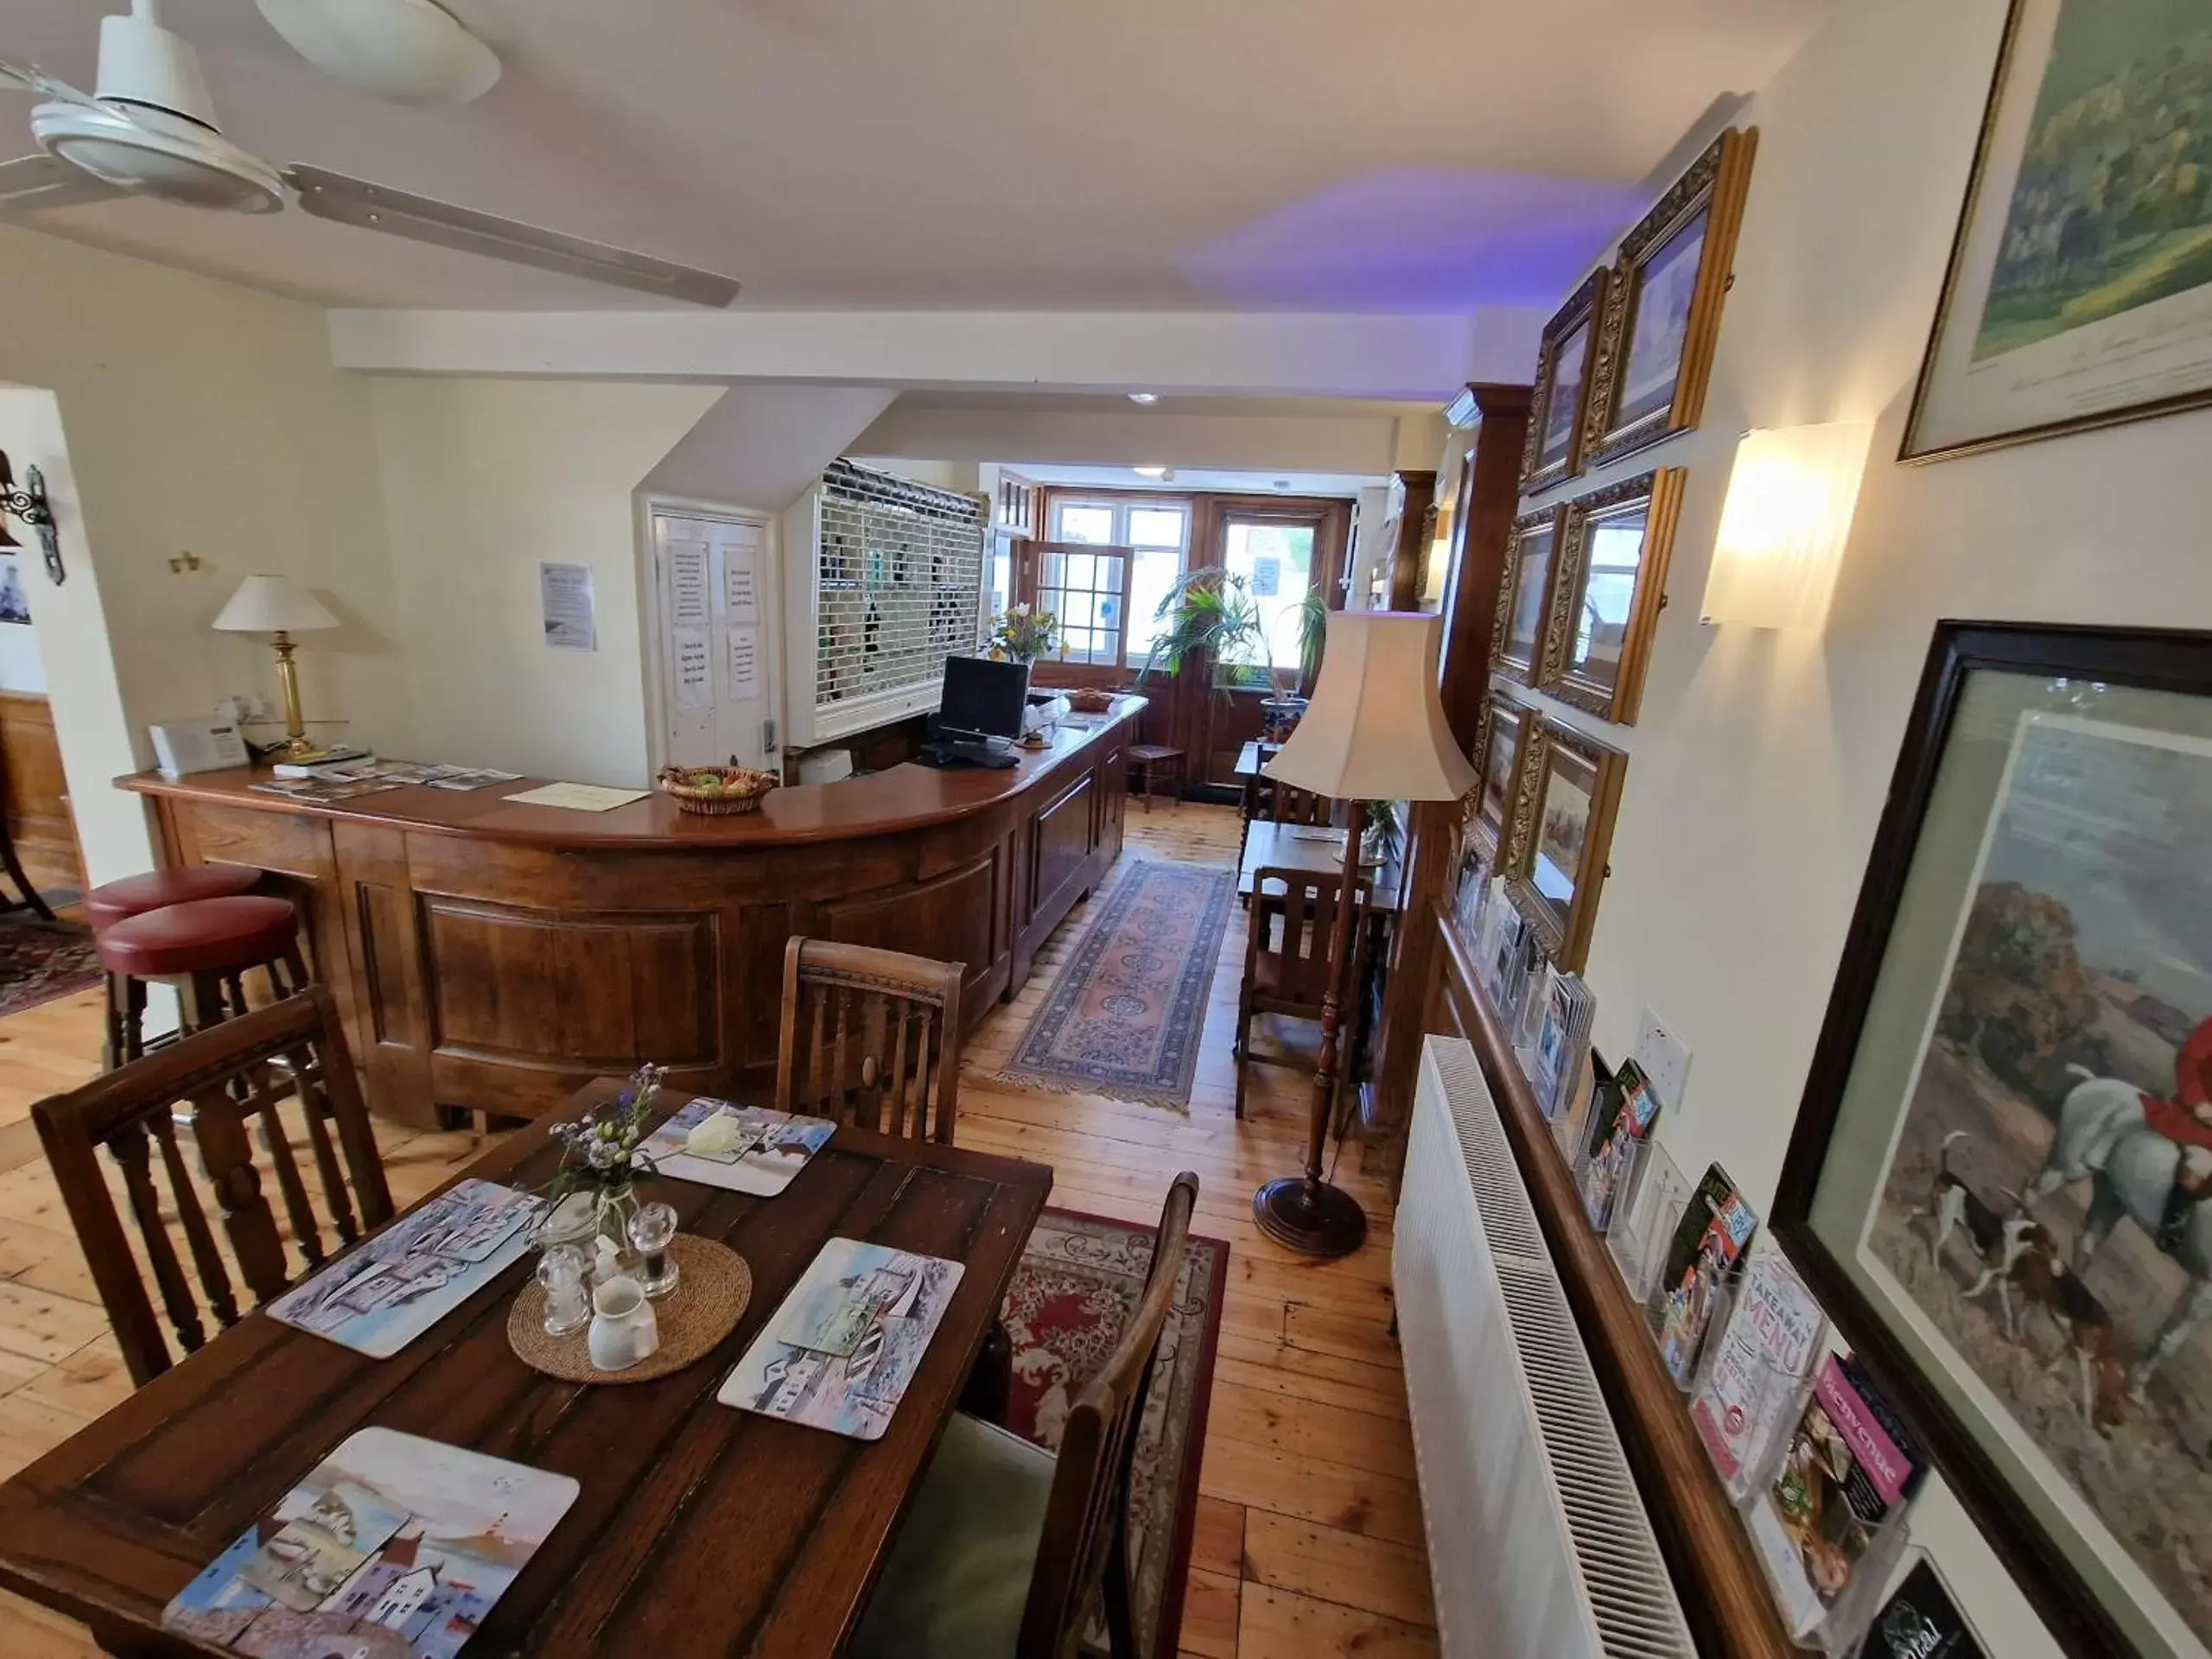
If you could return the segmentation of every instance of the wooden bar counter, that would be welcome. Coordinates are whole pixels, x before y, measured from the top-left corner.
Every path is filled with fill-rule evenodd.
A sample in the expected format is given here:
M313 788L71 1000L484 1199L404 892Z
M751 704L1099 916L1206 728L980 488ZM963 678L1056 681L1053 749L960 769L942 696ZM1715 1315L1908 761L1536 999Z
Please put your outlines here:
M776 790L758 813L719 817L683 815L663 795L598 814L506 802L540 779L458 793L410 785L324 804L251 791L267 775L238 769L171 779L142 772L118 783L151 798L165 863L251 865L300 904L311 963L338 995L375 1110L405 1122L430 1123L441 1106L532 1116L556 1107L586 1081L651 1061L670 1065L672 1087L713 1092L774 1066L784 944L794 934L865 944L967 963L963 1009L969 1026L1021 987L1045 939L1119 857L1126 789L1125 751L1145 700L1128 696L1086 730L1068 726L1010 770L936 770L909 762L864 779Z

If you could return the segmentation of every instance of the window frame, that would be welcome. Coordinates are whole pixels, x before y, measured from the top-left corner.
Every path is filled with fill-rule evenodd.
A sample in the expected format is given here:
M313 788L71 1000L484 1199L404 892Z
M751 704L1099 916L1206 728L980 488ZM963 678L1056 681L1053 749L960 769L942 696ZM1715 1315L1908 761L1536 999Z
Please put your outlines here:
M1146 511L1179 511L1183 523L1179 544L1173 548L1177 556L1175 581L1179 581L1192 569L1192 558L1200 507L1196 497L1166 492L1096 490L1048 486L1039 517L1039 525L1056 546L1115 547L1122 552L1124 569L1122 645L1117 669L1141 670L1145 659L1132 657L1133 643L1139 636L1135 611L1134 579L1140 555L1169 551L1166 543L1135 543L1130 534L1133 514ZM1112 512L1114 540L1108 543L1070 543L1063 532L1061 515L1069 507L1103 509ZM1152 617L1144 617L1143 639L1150 639ZM1024 596L1034 604L1034 591Z

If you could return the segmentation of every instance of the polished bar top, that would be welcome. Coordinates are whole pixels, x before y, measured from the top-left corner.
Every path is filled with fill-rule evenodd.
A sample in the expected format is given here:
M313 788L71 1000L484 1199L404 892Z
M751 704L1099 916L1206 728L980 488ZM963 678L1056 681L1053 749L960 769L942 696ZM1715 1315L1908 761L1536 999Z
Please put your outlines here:
M248 809L374 823L407 830L522 844L593 849L765 848L881 836L954 821L1026 791L1060 769L1060 764L1132 722L1147 703L1141 696L1121 696L1108 715L1071 716L1040 750L1018 749L1015 767L938 769L908 762L873 775L830 784L785 786L772 792L757 812L715 817L683 813L663 793L601 813L510 802L506 798L556 780L529 777L465 793L410 785L326 804L255 791L250 785L270 779L265 771L232 768L170 779L151 771L122 777L118 786L137 792Z

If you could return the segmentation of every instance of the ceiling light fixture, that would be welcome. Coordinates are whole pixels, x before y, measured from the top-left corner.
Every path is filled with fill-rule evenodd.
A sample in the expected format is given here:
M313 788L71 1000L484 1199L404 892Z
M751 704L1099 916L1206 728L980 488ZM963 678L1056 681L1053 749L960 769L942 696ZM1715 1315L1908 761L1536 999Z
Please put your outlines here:
M1173 479L1174 475L1173 468L1165 466L1151 465L1133 466L1132 470L1139 475L1156 481L1166 481Z
M1127 394L1130 401L1142 406L1150 406L1159 403L1159 394L1149 391L1131 391Z

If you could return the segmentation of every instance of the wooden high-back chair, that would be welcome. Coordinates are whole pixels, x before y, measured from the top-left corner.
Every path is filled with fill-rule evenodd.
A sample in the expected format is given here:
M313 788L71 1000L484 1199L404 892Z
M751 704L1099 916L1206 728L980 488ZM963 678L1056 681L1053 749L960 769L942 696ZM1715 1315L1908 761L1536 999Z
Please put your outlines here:
M1319 1020L1331 977L1330 942L1343 881L1342 874L1269 866L1255 870L1234 1052L1238 1065L1235 1115L1243 1116L1248 1066L1254 1062L1306 1065L1304 1056L1262 1055L1251 1050L1249 1040L1251 1022L1258 1014L1269 1013ZM1356 955L1364 937L1372 883L1363 875L1355 883L1353 918L1346 947ZM1355 1023L1351 1007L1339 1010L1348 1032ZM1356 989L1347 981L1346 1000L1356 1001Z
M1066 1419L1017 1645L1017 1659L1060 1659L1077 1652L1095 1599L1101 1606L1114 1659L1136 1659L1140 1652L1134 1627L1128 1536L1131 1472L1160 1339L1178 1293L1198 1185L1195 1173L1179 1173L1166 1200L1142 1297L1103 1369L1083 1391Z
M1264 779L1257 817L1273 822L1306 826L1325 826L1330 824L1336 803L1333 798L1315 793L1276 779Z
M793 937L785 951L775 1105L779 1110L824 1117L912 1138L951 1143L957 1110L961 1034L960 996L964 965L862 946Z
M242 1316L231 1269L245 1281L248 1307L271 1299L293 1281L284 1237L264 1196L247 1124L258 1122L267 1170L275 1179L303 1273L330 1255L282 1105L303 1129L335 1249L346 1246L391 1217L393 1204L335 1007L326 988L319 986L181 1039L71 1092L36 1102L31 1114L133 1380L141 1385L169 1368L173 1359L97 1149L107 1148L176 1342L188 1353L207 1341L201 1305L225 1328ZM189 1104L192 1145L181 1145L174 1109ZM225 1235L219 1242L208 1217L211 1198ZM180 1239L199 1282L195 1289L179 1252ZM155 1178L156 1162L168 1190L167 1205Z

